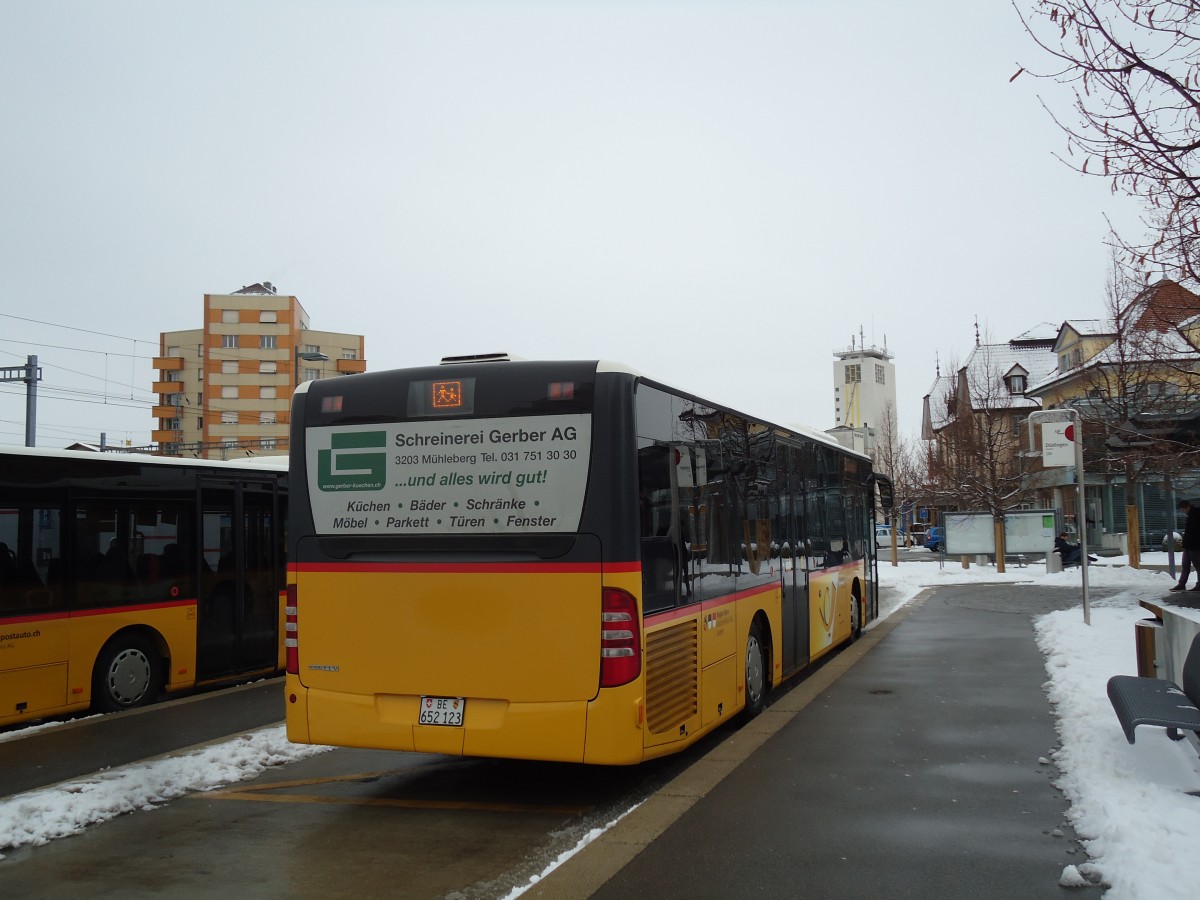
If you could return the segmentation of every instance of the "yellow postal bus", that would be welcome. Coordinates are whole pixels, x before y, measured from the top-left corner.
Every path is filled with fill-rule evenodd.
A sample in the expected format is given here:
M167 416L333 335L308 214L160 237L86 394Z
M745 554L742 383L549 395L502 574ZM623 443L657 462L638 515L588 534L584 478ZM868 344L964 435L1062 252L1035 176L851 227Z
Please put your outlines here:
M0 725L87 709L112 712L151 703L160 693L281 670L287 467L281 458L227 462L172 459L143 455L6 448L0 451Z
M304 383L293 398L287 659L287 730L295 742L456 754L626 765L677 751L724 722L760 712L769 689L854 637L877 610L873 530L875 482L868 457L847 450L823 434L795 431L747 416L608 363L515 361L488 357L445 360L442 365ZM883 478L883 502L890 506L890 487Z

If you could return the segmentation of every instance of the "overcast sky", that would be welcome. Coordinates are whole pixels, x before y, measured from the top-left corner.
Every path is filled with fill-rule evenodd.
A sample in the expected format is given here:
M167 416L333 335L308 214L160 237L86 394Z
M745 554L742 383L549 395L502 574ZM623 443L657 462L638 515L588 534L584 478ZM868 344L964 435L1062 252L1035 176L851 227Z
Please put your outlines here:
M37 353L42 368L37 445L56 448L75 440L149 442L152 368L159 332L201 326L203 296L266 280L300 299L316 329L363 333L371 370L434 362L443 355L504 351L532 358L613 358L690 391L779 422L834 426L832 357L861 333L895 354L901 430L914 433L937 360L963 359L974 342L976 318L985 335L1004 340L1045 321L1103 316L1106 212L1119 223L1137 223L1130 204L1052 157L1066 145L1037 98L1065 110L1063 89L1025 76L1009 82L1018 65L1042 62L1007 0L640 2L365 2L44 2L0 1L0 366L15 366ZM24 443L24 386L0 387L0 444Z

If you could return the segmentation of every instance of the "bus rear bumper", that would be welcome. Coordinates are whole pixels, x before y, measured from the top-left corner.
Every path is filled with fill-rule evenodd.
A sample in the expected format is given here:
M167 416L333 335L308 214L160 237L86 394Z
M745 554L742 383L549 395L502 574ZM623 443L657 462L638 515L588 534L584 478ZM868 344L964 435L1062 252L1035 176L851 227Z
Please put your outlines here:
M420 697L416 695L359 695L304 688L294 676L287 677L287 735L292 742L469 756L516 758L572 762L583 762L588 701L540 702L517 702L467 697L464 726L418 725Z
M305 688L294 675L286 679L287 735L291 742L486 757L532 759L606 765L632 765L649 758L643 745L644 704L638 684L602 690L593 701L522 703L468 697L465 727L418 725L419 697L399 695L357 695ZM312 730L310 721L323 723L322 729Z

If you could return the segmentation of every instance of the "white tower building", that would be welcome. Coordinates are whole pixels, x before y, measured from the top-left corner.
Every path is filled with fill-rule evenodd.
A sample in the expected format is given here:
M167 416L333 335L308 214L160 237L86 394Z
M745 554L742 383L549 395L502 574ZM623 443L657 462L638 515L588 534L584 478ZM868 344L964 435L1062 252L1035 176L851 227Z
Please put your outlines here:
M848 437L847 431L854 434L853 445L869 453L874 449L876 432L888 421L894 431L897 427L895 369L884 339L884 347L866 346L861 328L857 340L852 336L851 348L834 352L834 390L835 432Z

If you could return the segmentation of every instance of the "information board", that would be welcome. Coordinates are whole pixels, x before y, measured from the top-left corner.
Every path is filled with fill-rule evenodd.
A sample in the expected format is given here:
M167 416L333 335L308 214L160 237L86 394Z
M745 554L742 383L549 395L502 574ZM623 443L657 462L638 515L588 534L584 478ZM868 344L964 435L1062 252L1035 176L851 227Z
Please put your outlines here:
M1006 513L1004 519L1005 553L1047 553L1053 549L1056 518L1054 510L1013 510ZM945 545L947 555L971 555L982 554L995 555L995 519L990 513L946 513L944 517L945 527Z
M1005 517L1005 532L1006 552L1011 553L1049 553L1053 548L1055 535L1056 517L1054 510L1020 510L1007 513Z
M995 554L995 544L994 519L989 513L945 513L944 517L945 537L945 551L947 555Z

